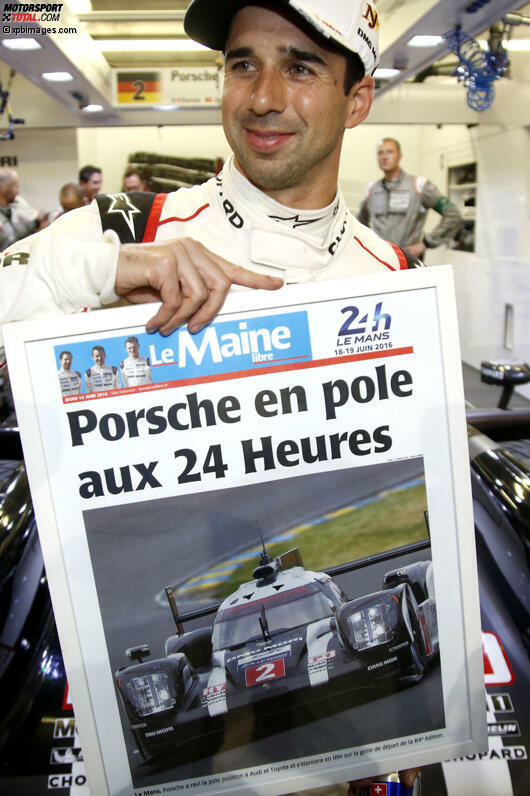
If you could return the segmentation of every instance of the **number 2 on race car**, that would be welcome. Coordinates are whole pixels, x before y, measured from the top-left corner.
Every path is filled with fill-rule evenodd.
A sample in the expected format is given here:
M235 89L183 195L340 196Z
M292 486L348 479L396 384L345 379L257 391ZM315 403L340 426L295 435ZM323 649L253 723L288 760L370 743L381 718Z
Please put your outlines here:
M248 686L285 676L285 666L283 658L278 660L253 667L246 670L245 675L246 685Z

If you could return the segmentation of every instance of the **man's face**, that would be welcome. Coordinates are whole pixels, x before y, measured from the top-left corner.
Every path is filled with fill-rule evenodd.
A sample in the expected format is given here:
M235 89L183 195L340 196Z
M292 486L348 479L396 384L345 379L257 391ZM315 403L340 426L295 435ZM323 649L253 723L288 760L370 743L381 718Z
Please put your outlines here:
M394 141L382 141L377 148L377 154L378 164L381 170L386 174L390 174L399 168L401 153Z
M139 355L139 348L137 343L133 341L128 341L125 346L129 357L133 358L137 358Z
M92 352L92 357L95 364L96 365L100 366L104 365L106 357L105 352L100 349L94 349Z
M66 371L70 370L72 362L72 356L69 354L63 354L60 359L62 370Z
M145 191L145 184L138 174L133 174L124 177L123 184L124 190L128 192L133 191Z
M94 172L89 178L86 182L82 182L81 186L86 196L91 200L95 195L101 191L102 185L102 172Z
M224 131L235 154L235 165L258 187L285 204L295 204L299 207L321 207L331 201L335 194L339 158L349 103L344 91L345 56L327 51L285 17L267 8L248 6L239 11L234 17L226 44L225 79L222 106ZM313 205L306 202L309 189L312 193Z

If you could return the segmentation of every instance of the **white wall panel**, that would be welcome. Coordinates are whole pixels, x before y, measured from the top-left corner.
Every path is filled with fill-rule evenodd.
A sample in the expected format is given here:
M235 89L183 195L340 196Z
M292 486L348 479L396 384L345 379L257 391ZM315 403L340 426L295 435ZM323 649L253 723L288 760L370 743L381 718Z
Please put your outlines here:
M65 128L52 130L20 127L15 129L15 136L13 140L0 141L0 163L10 166L16 156L17 162L15 168L19 175L21 195L39 210L52 210L59 204L58 196L61 186L67 182L77 182L78 168L76 134L73 128ZM11 163L7 162L4 158L11 158Z
M438 155L442 155L447 166L476 160L478 169L477 224L476 255L439 249L428 253L428 264L450 261L454 263L463 360L477 368L482 360L497 357L518 357L530 362L530 219L529 186L530 131L523 127L508 129L499 126L466 128L450 128L447 143L437 142L426 130L422 142L421 168L425 172L435 170ZM513 349L504 347L504 330L505 308L508 303L514 308ZM530 399L530 385L525 385L518 391ZM439 168L440 181L443 173Z

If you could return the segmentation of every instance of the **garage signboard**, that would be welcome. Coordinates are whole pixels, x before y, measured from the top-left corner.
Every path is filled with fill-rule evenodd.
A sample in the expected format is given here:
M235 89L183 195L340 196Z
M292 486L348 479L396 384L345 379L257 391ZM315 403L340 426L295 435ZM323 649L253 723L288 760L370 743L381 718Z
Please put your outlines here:
M162 106L195 107L220 107L222 74L218 66L190 67L179 67L151 69L138 69L122 68L113 70L114 80L114 105L121 108L157 107Z
M166 337L144 333L152 307L130 307L7 326L4 337L43 552L91 789L97 794L198 793L277 794L472 754L486 748L484 680L463 396L451 269L446 267L289 287L275 294L248 292L231 295L216 321L194 336L183 328Z

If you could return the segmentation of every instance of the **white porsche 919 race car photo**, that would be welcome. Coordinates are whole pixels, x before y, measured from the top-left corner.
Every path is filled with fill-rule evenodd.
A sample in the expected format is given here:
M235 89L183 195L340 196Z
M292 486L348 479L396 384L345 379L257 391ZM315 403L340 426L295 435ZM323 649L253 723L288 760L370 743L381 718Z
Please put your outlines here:
M155 759L194 739L206 738L236 720L250 708L279 727L292 706L331 695L335 697L384 680L399 685L420 681L428 664L438 654L438 634L431 561L421 561L385 573L382 590L351 600L328 573L305 570L297 548L271 560L264 550L252 581L243 584L222 602L207 611L215 617L212 625L183 633L183 622L197 618L201 612L180 616L170 588L167 592L179 632L166 640L164 658L147 662L150 651L146 644L125 651L133 664L116 672L116 681L127 718L140 753L147 760Z

